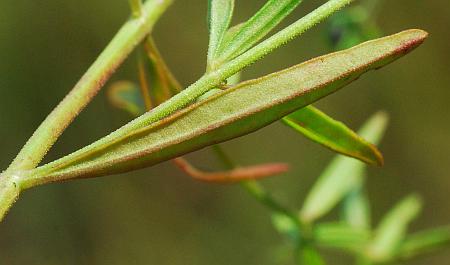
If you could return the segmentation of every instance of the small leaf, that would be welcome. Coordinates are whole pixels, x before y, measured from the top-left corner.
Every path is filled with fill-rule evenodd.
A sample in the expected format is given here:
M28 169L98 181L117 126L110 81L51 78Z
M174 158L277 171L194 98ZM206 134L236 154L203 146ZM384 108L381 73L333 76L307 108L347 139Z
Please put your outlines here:
M366 165L355 159L342 156L336 156L331 162L321 175L305 200L303 207L300 213L301 219L306 222L312 222L329 212L335 206L351 191L356 187L361 187L363 180L363 175ZM366 123L362 128L359 133L362 137L374 143L378 143L385 130L387 123L387 116L383 113L377 113L370 119Z
M415 219L420 212L422 207L422 201L417 195L410 195L397 204L394 208L387 213L380 223L376 231L374 239L369 248L369 255L374 261L383 262L391 260L394 257L406 235L407 229L411 221Z
M321 256L318 251L311 246L305 246L300 250L301 252L301 264L310 265L324 265L326 264L324 260Z
M150 125L143 125L129 133L122 135L121 131L135 126L139 119L131 122L110 135L72 154L33 170L29 178L22 183L23 187L28 187L51 181L60 181L72 178L100 176L124 172L152 165L205 147L250 133L276 121L296 110L306 106L332 93L355 80L370 69L377 69L404 55L423 42L427 34L419 30L412 30L362 44L351 49L323 56L270 75L241 83L201 102L194 104Z
M241 26L239 31L234 36L231 40L226 42L221 46L223 50L221 50L219 55L221 63L228 61L245 52L260 40L263 38L287 16L303 1L301 0L269 0L257 13Z
M298 223L294 221L291 217L285 214L279 213L274 212L271 217L272 217L272 223L276 230L281 234L285 236L294 242L298 242L300 238L299 239L300 233Z
M321 247L332 248L337 248L354 252L358 252L362 250L370 241L371 235L370 230L364 229L356 228L344 223L326 223L324 224L317 224L314 229L314 239L317 245Z
M353 189L345 196L343 206L343 219L346 223L352 227L362 229L370 229L371 225L371 214L369 202L365 191L363 185L358 186Z
M149 37L144 44L145 50L149 59L148 61L149 85L150 94L154 101L156 106L164 102L171 97L181 91L181 86L172 74L157 48L155 43L151 37Z
M198 169L191 165L188 161L183 158L179 157L174 159L174 163L184 172L195 179L200 181L216 183L222 184L225 183L234 183L246 180L254 180L262 178L276 175L284 173L288 171L288 165L281 163L276 163L257 165L256 166L242 167L227 171L217 172L208 172L202 171Z
M356 158L367 163L381 165L383 164L383 157L377 148L372 144L368 142L354 132L342 123L335 120L312 106L308 106L293 113L282 119L284 123L301 133L308 138L332 150L345 155Z
M215 59L216 53L227 31L232 18L234 6L234 0L208 0L208 23L210 34L209 40L208 57L208 65L211 65Z
M144 102L140 94L139 89L134 83L127 81L118 81L113 84L108 88L107 93L108 99L111 103L115 107L123 110L130 113L134 116L138 116L145 112L145 107Z
M450 227L443 227L431 229L416 233L407 237L402 243L398 253L399 259L404 260L409 259L435 251L450 245Z

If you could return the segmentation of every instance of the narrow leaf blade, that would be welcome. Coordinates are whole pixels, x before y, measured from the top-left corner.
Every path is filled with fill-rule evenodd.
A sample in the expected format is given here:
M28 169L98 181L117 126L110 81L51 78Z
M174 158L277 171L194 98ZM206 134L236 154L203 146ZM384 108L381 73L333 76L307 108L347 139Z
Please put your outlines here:
M325 223L321 224L317 224L314 229L314 238L317 243L319 247L333 248L337 248L353 252L358 252L362 250L366 244L370 241L371 235L370 230L364 229L356 228L344 223Z
M298 109L306 106L334 92L355 80L370 69L377 69L404 55L423 42L427 34L419 30L411 30L362 44L351 49L319 57L282 71L255 80L247 81L213 96L204 101L196 103L157 122L143 127L123 136L115 138L107 135L108 144L102 139L70 155L31 171L31 176L22 183L24 188L50 181L59 181L72 178L99 176L124 172L152 165L205 147L250 133L276 121ZM112 135L120 135L120 129Z
M283 118L283 122L289 126L302 134L311 140L339 153L355 158L370 164L383 165L383 158L381 152L372 144L368 142L358 135L344 124L335 120L313 106L308 106L293 113Z
M301 0L269 0L257 13L246 22L244 24L231 40L223 43L222 48L224 49L220 53L220 60L224 62L234 58L246 51L263 38L287 16L303 1Z
M416 233L407 237L403 242L399 250L398 257L403 260L409 259L435 251L450 245L450 227L441 227L427 230Z
M212 172L208 172L202 171L198 169L191 165L188 161L183 158L179 157L174 159L175 164L184 172L195 179L200 181L207 182L223 184L232 183L236 183L241 181L250 180L254 180L266 177L277 175L284 173L288 171L288 165L281 163L275 163L258 165L254 166L242 167L227 171Z
M358 187L356 187L347 194L344 199L343 208L343 221L352 227L362 229L370 229L371 225L371 212L369 202L369 200L362 184Z
M326 264L324 260L318 251L311 246L305 246L300 250L301 264L314 265L324 265Z
M331 162L319 178L305 200L304 204L300 213L302 220L306 222L312 222L330 211L334 207L352 190L356 187L361 187L363 180L363 175L365 168L365 164L355 159L342 156L336 156ZM359 133L362 137L377 144L387 125L387 116L383 113L378 113L368 120Z
M208 55L208 65L211 65L215 59L216 53L227 31L232 18L234 6L234 0L208 0L208 22L210 34L209 40Z
M164 102L174 95L181 91L181 86L173 75L159 51L153 39L149 37L144 44L144 46L148 59L149 87L149 91L152 98L156 106Z
M404 240L408 226L417 216L420 212L422 207L422 200L416 195L410 195L397 204L394 208L384 216L377 229L373 241L369 249L369 254L374 260L382 262L392 259L400 246L401 242Z

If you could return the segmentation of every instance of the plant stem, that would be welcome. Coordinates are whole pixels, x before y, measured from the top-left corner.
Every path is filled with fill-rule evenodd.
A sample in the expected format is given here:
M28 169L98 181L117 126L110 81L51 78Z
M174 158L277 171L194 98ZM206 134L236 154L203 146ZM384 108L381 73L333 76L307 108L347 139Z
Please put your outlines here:
M22 149L10 166L7 171L24 170L36 167L64 130L81 111L87 105L113 73L134 49L150 32L160 16L172 2L172 0L148 0L142 7L142 14L139 18L131 19L125 23L105 49L72 90L50 114L38 128Z
M129 4L132 12L133 17L137 18L141 16L142 14L142 1L140 0L129 0Z
M0 221L1 221L8 211L10 207L17 199L19 195L20 191L20 187L17 180L18 180L16 175L7 175L1 174L0 177Z

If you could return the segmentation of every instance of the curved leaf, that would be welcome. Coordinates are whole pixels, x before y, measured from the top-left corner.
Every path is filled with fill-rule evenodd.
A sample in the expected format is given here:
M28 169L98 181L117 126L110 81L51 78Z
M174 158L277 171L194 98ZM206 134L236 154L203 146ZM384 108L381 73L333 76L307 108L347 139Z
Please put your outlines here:
M393 259L406 235L408 226L418 215L422 208L422 200L416 195L410 195L401 201L391 210L383 218L380 223L375 234L375 236L369 248L369 255L374 261L385 262Z
M411 30L362 44L347 50L319 57L279 72L257 79L244 82L211 97L206 100L192 105L152 124L136 130L120 138L107 137L108 145L104 144L105 140L100 139L101 146L94 143L72 154L31 171L30 176L21 183L23 188L47 182L83 177L92 177L124 172L152 165L204 147L244 135L257 130L275 121L332 93L355 80L364 73L370 70L379 68L404 55L423 42L427 34L419 30Z
M317 224L314 228L314 239L318 246L323 247L333 248L337 248L346 250L354 252L358 252L362 250L370 240L371 236L370 230L366 229L355 228L347 224L341 223L325 223L323 224Z
M416 233L405 238L399 250L397 259L406 260L404 259L409 259L435 251L440 249L446 246L450 245L450 227L446 226L448 227L443 227L430 229Z
M208 27L210 32L208 52L208 65L211 65L215 59L216 53L227 31L232 18L234 6L234 0L208 0Z
M258 12L241 26L240 25L239 30L233 37L233 38L223 43L219 56L218 56L222 62L232 59L246 51L263 38L287 16L303 1L301 0L269 0Z
M256 165L256 166L241 167L226 171L212 172L208 172L202 171L196 168L183 158L180 157L173 160L176 165L184 172L193 178L200 181L216 183L234 183L247 180L253 180L276 175L284 173L288 171L288 165L281 163L276 163Z
M308 195L301 210L300 215L303 221L308 222L312 222L326 214L342 200L348 193L356 188L360 187L363 181L363 176L365 165L359 161L349 157L337 156L323 172ZM387 125L387 116L383 113L377 113L367 121L359 133L363 137L375 143L379 141Z
M381 153L376 147L359 136L352 130L342 123L333 119L313 106L308 106L293 113L283 118L283 122L292 128L301 133L309 139L322 145L332 150L345 155L356 158L367 163L381 165L383 164L383 158Z

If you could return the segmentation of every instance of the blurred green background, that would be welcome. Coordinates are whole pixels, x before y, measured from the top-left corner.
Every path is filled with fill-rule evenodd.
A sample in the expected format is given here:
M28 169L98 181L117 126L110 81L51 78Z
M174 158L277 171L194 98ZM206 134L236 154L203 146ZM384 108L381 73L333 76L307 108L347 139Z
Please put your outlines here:
M216 264L290 264L283 260L283 239L272 229L268 212L237 186L219 186L194 182L169 163L164 163L154 167L122 175L43 186L25 192L0 226L0 264ZM368 184L376 222L395 202L410 192L416 191L422 194L426 204L421 218L413 225L412 230L450 223L449 201L450 175L450 109L449 105L450 91L450 41L448 31L450 2L442 0L426 1L395 0L386 2L381 11L379 25L387 35L408 28L421 28L430 32L431 36L425 45L410 55L380 71L372 72L341 91L316 104L331 115L345 122L355 129L374 112L383 108L391 114L391 124L381 147L386 159L384 168L371 168ZM129 14L127 0L0 0L0 33L0 168L5 168L36 127L74 84L105 46ZM293 207L298 207L321 170L333 156L331 152L302 138L289 128L277 123L255 133L226 143L225 148L243 165L273 161L287 161L293 168L287 175L262 181L276 197ZM186 85L196 80L205 68L207 42L206 15L206 0L178 0L157 25L154 35L161 51L180 80ZM55 159L97 139L128 121L130 116L109 106L103 90L69 128L45 160ZM331 51L327 41L324 23L245 71L244 78L252 78L296 64L306 59ZM236 22L242 21L256 11L263 0L237 1ZM201 168L214 169L219 165L210 151L204 150L189 156ZM408 264L450 264L450 250L417 260ZM135 57L131 57L112 79L135 79ZM294 20L324 1L305 1L286 23ZM348 264L346 257L329 253L329 264Z

